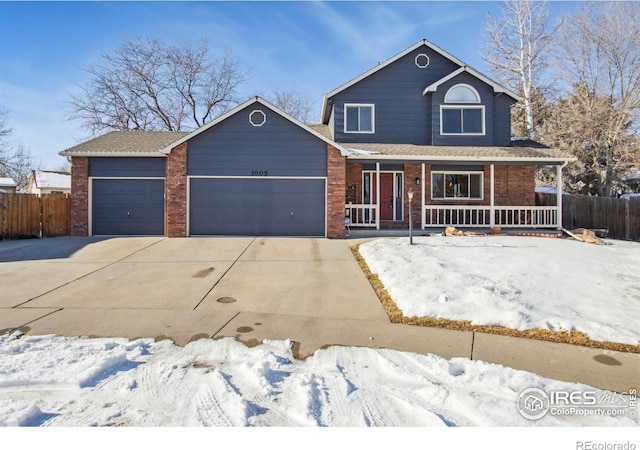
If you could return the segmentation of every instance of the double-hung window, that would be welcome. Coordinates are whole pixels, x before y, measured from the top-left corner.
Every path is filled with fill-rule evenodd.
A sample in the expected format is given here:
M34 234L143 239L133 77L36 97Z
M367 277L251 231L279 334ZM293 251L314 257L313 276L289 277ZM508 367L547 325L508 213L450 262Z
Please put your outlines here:
M445 104L440 106L440 115L441 135L485 135L485 110L484 105L480 105L480 97L476 90L468 85L460 84L452 87L445 96Z
M479 200L483 198L483 172L432 172L432 199L472 199Z
M375 133L375 108L373 104L344 104L344 129L345 133Z

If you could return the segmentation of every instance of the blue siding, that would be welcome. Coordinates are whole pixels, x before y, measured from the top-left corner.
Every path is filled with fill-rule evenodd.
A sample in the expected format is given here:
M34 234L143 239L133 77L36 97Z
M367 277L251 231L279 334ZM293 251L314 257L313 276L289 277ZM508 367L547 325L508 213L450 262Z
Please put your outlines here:
M428 144L431 138L430 119L430 99L422 94L425 88L458 68L457 65L425 46L415 50L350 87L333 97L334 104L333 109L335 125L334 138L337 142L355 142ZM356 134L344 133L344 103L375 103L375 134ZM423 70L415 65L415 57L422 52L429 56L430 64Z
M91 157L89 160L89 176L94 177L165 177L165 163L166 159L161 157Z
M260 104L254 103L188 141L187 153L188 175L203 176L327 176L327 143ZM262 126L256 127L249 122L249 114L257 108L266 114L266 121Z
M480 146L494 146L494 95L492 87L463 71L463 73L446 82L439 86L437 91L427 95L432 97L432 126L433 134L432 145ZM445 105L444 99L447 92L453 86L462 83L469 85L476 89L480 97L481 103L485 108L485 135L461 136L446 135L442 136L440 133L440 106ZM445 104L447 105L457 105L455 104ZM467 104L475 106L477 104Z
M493 145L498 146L510 146L511 142L511 107L516 102L510 97L503 94L494 97L494 140Z
M423 95L424 89L458 69L458 65L440 55L424 45L334 96L330 122L334 129L334 140L343 143L405 143L425 145L504 146L510 143L510 107L515 101L505 94L495 94L492 87L467 73L463 73L439 87L437 92ZM481 95L481 103L485 108L485 136L440 136L440 105L444 104L444 97L449 87L459 83L465 83L474 87ZM344 103L375 104L375 133L344 133ZM415 57L421 53L426 53L430 59L429 65L423 70L415 65Z

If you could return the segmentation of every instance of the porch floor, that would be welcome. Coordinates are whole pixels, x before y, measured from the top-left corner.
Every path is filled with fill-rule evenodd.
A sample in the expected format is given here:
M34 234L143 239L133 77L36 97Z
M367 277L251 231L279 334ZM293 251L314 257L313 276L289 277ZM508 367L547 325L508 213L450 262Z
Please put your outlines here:
M344 239L359 239L385 237L409 237L409 232L408 228L402 229L390 229L382 230L355 228L351 227ZM507 228L503 227L500 235L519 236L532 236L562 238L562 230L548 229ZM444 235L445 227L440 228L430 228L426 229L414 228L413 233L414 237L425 236L437 236ZM469 233L489 236L492 235L491 231L488 227L470 228L458 228L465 233Z

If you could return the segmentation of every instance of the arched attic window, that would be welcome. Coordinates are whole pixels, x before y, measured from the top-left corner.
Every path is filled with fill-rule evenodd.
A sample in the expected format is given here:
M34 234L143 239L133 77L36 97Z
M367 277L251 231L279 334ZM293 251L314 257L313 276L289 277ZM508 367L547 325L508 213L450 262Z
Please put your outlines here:
M445 103L480 103L480 97L477 91L472 87L468 85L464 84L458 84L449 89L445 96Z
M477 91L471 86L464 84L459 84L450 88L445 95L444 104L439 106L441 110L440 119L440 135L475 135L477 136L485 134L485 106L480 104L481 99Z

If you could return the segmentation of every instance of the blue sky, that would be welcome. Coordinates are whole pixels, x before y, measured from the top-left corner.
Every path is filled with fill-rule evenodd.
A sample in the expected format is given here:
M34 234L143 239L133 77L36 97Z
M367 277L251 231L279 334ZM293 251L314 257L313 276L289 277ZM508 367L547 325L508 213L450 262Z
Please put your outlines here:
M256 94L266 94L276 89L296 89L316 102L316 115L320 115L320 102L324 94L423 38L427 39L480 71L487 72L479 56L480 39L486 14L499 15L499 3L486 1L438 2L313 2L309 1L265 2L5 2L0 0L0 106L9 109L9 119L14 130L13 140L26 146L44 168L55 169L65 162L58 152L90 137L80 123L67 120L70 98L87 79L83 67L99 63L102 54L111 52L126 38L159 36L170 42L207 38L213 51L221 54L226 49L249 70L249 79L241 88L246 98ZM578 4L569 2L549 2L552 15L574 7Z

